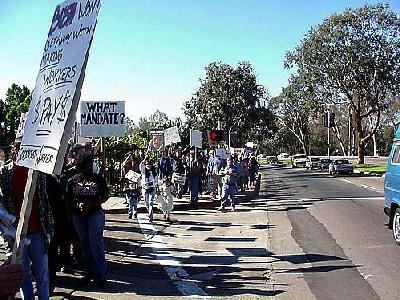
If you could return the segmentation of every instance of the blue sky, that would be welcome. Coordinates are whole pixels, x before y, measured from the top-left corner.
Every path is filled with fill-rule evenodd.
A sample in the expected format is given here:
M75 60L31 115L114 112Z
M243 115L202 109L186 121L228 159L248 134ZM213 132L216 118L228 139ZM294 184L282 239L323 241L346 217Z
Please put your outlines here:
M331 0L322 1L310 0L268 0L261 1L187 0L176 1L168 0L103 0L98 25L93 42L82 92L81 100L126 100L126 114L136 122L141 116L147 117L157 110L163 111L170 117L182 116L182 105L199 88L199 78L205 77L204 67L211 62L218 60L235 66L237 62L245 60L251 63L258 77L259 83L265 85L272 96L278 95L287 82L290 72L283 67L284 53L296 47L310 27L318 24L335 12L339 12L348 7L357 7L367 4L373 4L379 1ZM7 89L13 82L34 89L37 73L52 15L58 1L48 0L0 0L0 37L2 42L0 49L0 98L4 98ZM392 11L400 13L400 1L389 1Z

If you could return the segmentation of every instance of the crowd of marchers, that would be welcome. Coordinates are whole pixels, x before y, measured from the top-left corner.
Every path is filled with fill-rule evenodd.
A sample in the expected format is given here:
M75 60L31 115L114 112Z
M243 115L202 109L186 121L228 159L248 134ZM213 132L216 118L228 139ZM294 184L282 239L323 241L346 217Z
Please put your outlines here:
M109 190L100 168L94 160L92 143L70 145L65 159L63 169L60 176L56 176L39 173L23 251L22 265L12 264L7 260L0 268L0 297L13 295L19 290L23 299L35 299L35 294L40 299L49 299L57 284L56 278L57 270L67 273L79 269L82 273L82 284L91 283L101 288L107 285L107 266L103 238L105 215L102 205L109 197ZM181 199L184 194L189 194L191 208L196 208L200 194L211 194L212 198L221 201L218 210L224 211L229 207L234 211L237 203L236 192L256 186L258 166L255 156L240 154L221 157L223 152L213 150L199 154L193 149L170 148L154 152L150 141L148 151L128 152L122 165L121 176L124 186L124 195L128 209L128 219L137 218L138 202L143 198L146 208L149 222L153 221L156 206L163 212L164 220L170 221L175 198ZM15 229L18 222L24 196L24 191L28 176L28 168L15 164L21 142L17 139L12 145L10 159L5 161L4 152L0 151L0 225L0 231L10 254L14 243Z

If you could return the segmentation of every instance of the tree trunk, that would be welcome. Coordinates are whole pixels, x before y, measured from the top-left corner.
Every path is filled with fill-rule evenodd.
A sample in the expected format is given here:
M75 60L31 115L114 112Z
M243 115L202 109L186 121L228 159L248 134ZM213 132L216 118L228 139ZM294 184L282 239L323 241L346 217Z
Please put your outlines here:
M379 155L378 156L377 145L376 136L374 133L372 136L373 141L374 153L374 157L378 157Z
M358 143L358 160L357 164L364 164L365 162L365 144L361 138Z

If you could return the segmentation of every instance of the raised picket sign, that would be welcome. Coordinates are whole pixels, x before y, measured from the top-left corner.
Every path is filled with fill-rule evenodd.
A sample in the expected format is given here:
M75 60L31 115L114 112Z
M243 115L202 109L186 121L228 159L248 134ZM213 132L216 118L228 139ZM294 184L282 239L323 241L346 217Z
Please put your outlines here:
M60 174L67 146L75 119L89 51L93 36L97 23L97 18L100 7L100 0L68 0L57 6L55 10L47 37L33 94L26 121L21 146L17 160L17 164L49 174Z
M80 106L80 135L87 137L96 137L119 136L123 136L125 133L125 101L81 101Z
M150 150L155 151L159 151L163 149L164 147L164 131L161 129L154 129L150 131L151 141L150 146Z
M194 146L198 148L202 148L202 132L198 130L192 130L191 128L190 133L190 146Z
M181 142L181 140L179 134L177 125L164 130L164 144L167 145L174 144L172 143L177 143Z
M135 183L138 183L139 182L141 178L141 174L136 172L132 170L129 170L125 176L126 179Z
M28 113L21 112L20 116L19 125L16 134L16 138L22 138L26 122L27 114Z

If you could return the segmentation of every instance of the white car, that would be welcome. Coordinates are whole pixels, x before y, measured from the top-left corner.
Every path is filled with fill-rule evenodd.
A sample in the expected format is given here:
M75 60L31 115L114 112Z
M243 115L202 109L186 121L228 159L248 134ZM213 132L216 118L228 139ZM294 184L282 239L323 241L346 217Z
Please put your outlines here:
M320 158L316 157L308 157L308 162L307 160L306 165L307 169L314 169L314 168L318 169L319 167L320 162Z
M292 167L306 167L306 164L308 160L308 158L306 154L297 154L292 156Z

